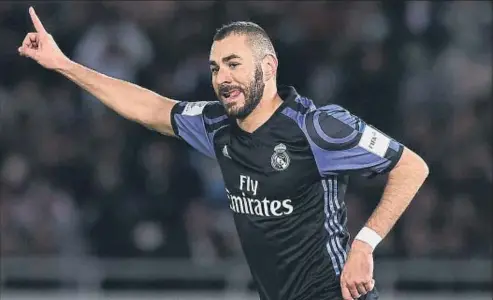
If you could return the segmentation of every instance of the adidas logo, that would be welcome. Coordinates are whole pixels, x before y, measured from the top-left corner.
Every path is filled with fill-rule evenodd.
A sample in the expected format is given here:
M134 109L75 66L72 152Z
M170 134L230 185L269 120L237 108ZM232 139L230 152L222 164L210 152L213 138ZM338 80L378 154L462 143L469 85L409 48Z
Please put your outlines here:
M222 150L223 155L226 157L231 159L230 154L229 156L227 145L224 145L223 149Z

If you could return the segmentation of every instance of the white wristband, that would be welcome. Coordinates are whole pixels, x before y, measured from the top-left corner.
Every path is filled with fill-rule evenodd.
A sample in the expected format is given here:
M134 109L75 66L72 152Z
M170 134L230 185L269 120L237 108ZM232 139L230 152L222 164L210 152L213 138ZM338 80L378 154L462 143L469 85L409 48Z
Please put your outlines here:
M383 239L373 230L372 229L367 227L363 227L360 231L355 237L355 240L359 240L368 243L374 250L381 241Z

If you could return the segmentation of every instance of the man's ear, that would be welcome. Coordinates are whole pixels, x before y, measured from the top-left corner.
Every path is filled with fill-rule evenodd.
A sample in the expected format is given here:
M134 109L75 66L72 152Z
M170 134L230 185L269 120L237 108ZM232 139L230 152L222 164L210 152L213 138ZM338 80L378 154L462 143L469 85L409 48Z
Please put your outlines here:
M275 80L277 73L278 61L275 57L271 55L267 55L263 60L262 64L263 68L264 76L264 80L267 81L271 80L273 77Z

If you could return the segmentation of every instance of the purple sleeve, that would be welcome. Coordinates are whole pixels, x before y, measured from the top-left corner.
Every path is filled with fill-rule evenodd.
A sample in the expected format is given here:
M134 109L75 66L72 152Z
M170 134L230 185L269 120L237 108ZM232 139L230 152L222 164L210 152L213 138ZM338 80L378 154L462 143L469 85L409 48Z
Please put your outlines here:
M213 141L215 133L226 120L227 122L227 118L222 112L221 108L214 102L203 102L180 102L175 105L171 112L171 121L174 133L178 137L182 139L192 147L203 154L211 158L216 158Z
M402 153L404 146L392 138L368 124L342 107L335 105L329 105L315 110L301 117L296 117L298 124L304 132L312 150L319 171L322 176L345 173L349 174L356 173L366 176L371 176L388 172L396 165Z

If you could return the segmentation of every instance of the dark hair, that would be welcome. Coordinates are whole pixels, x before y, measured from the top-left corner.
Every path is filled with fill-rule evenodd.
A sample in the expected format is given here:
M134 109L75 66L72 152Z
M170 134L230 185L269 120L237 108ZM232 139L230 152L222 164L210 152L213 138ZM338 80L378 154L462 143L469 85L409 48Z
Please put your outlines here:
M262 27L255 23L246 21L237 21L224 25L217 30L214 36L213 41L219 41L233 34L242 35L247 35L248 44L251 46L258 58L262 59L266 55L271 55L277 57L274 47L271 40L266 32Z

